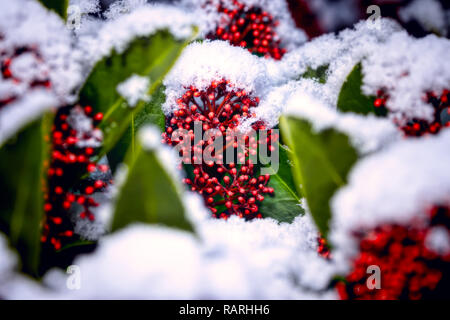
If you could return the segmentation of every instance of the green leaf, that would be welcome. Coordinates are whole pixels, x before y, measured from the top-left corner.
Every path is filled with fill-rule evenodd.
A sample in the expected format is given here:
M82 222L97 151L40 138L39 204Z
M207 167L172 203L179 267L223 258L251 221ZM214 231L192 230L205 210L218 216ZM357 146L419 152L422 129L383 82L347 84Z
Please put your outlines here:
M8 141L0 150L0 230L7 234L11 245L18 250L22 264L22 270L34 276L38 276L38 270L41 242L40 244L41 226L43 215L43 191L46 171L44 165L48 158L50 146L48 142L52 119L51 115L45 115L42 119L35 121L27 126L14 138Z
M174 181L171 175L166 171L164 166L158 157L155 150L146 150L138 143L135 157L129 151L125 162L128 168L127 178L120 190L120 194L117 200L112 227L113 231L120 229L134 222L141 222L153 224L160 224L185 230L192 231L193 229L191 224L185 217L185 211L180 194L182 189L179 181Z
M337 105L338 110L345 112L353 112L359 114L375 114L378 116L386 116L386 110L382 108L375 108L374 105L375 97L369 96L364 95L361 88L363 84L362 66L359 62L353 69L347 78L342 87L338 98Z
M118 85L134 74L149 77L151 82L148 95L152 96L159 87L163 79L174 63L189 40L182 41L176 39L168 30L161 30L150 36L138 38L134 40L121 55L114 50L110 56L106 57L97 63L80 92L80 103L84 105L92 105L94 112L101 112L105 115L99 126L103 130L104 138L102 150L98 156L97 160L111 150L120 139L128 128L133 119L133 114L138 114L146 105L146 101L139 101L136 106L132 108L128 107L127 102L118 93L116 89Z
M277 171L273 168L268 186L274 189L274 196L266 196L260 207L260 212L264 218L270 217L280 222L286 222L290 223L298 216L304 214L304 210L300 206L300 197L293 178L291 170L292 170L288 155L291 151L285 146L279 145L279 167ZM271 170L273 166L266 168Z
M358 158L357 152L351 145L347 136L333 129L328 129L318 132L314 131L311 125L308 121L290 116L286 117L282 116L280 120L281 131L286 143L292 151L289 155L293 164L293 174L298 192L302 194L306 199L314 220L323 236L326 236L328 231L328 223L331 217L331 212L329 202L336 190L346 184L347 175L350 170Z
M113 172L114 172L118 164L122 163L125 157L127 150L131 147L131 152L135 152L136 147L135 142L135 135L142 126L148 124L153 124L159 127L163 131L165 127L165 117L163 112L161 106L165 101L165 88L162 84L154 93L149 102L145 103L144 107L137 113L133 113L130 125L123 136L108 154L108 158L109 164Z
M301 76L303 78L312 79L322 84L325 84L327 80L327 73L329 66L330 65L324 65L314 69L310 67L308 67L306 72Z
M54 11L59 15L60 15L63 20L67 20L67 9L69 4L69 0L37 0L47 8Z

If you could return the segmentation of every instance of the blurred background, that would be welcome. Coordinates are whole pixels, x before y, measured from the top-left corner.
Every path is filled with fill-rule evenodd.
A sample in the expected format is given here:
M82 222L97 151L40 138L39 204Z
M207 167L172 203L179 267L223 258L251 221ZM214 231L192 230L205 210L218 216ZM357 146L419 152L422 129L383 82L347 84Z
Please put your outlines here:
M381 17L389 17L396 20L411 34L417 37L422 37L430 33L434 33L447 38L450 34L450 1L446 0L273 0L276 1L287 1L292 15L298 27L306 31L311 39L325 33L336 32L351 26L361 19L365 19L373 14L373 12L367 13L367 8L373 5L377 5L380 9ZM100 0L103 11L107 10L109 6L115 2L125 1L129 2L138 1L142 2L146 0ZM174 3L179 0L148 0L149 3Z

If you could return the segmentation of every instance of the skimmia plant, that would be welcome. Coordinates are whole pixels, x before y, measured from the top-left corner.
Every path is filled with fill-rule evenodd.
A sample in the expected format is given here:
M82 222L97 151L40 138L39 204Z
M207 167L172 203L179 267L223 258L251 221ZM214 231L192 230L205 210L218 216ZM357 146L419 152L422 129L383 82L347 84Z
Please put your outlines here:
M101 298L272 298L421 299L449 297L450 217L449 145L450 141L450 67L445 63L450 49L449 40L432 35L421 39L412 38L392 20L364 21L337 34L322 35L311 10L303 1L235 0L182 0L172 5L150 5L144 2L118 1L102 13L97 1L16 0L1 4L0 25L0 297L14 298L13 279L30 276L41 297L54 297L53 289L64 297ZM88 280L75 295L54 276L73 264L80 267ZM73 17L69 5L76 6L79 16ZM18 253L16 263L10 251Z

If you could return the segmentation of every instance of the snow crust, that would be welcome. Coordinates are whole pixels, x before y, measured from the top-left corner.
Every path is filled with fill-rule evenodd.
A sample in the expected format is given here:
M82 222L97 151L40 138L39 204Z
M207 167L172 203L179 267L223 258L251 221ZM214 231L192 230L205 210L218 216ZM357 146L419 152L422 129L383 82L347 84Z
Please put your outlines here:
M113 50L119 53L123 52L136 37L140 37L152 35L158 30L168 29L176 39L183 40L192 37L194 32L193 28L196 24L193 16L176 7L162 4L149 4L130 8L130 11L124 11L120 10L116 13L108 16L109 19L104 23L92 22L92 28L87 29L78 37L77 46L78 50L85 60L91 65L108 55ZM96 32L94 28L99 26L100 30ZM137 8L139 10L131 10Z
M25 125L36 118L50 107L57 107L73 101L75 97L75 90L82 78L80 65L77 56L72 50L71 37L62 20L54 13L47 10L36 1L26 0L17 0L13 1L2 1L0 15L0 60L11 59L10 70L15 78L6 78L0 74L0 101L15 97L15 101L3 107L0 113L0 144ZM43 81L48 79L51 87L32 86L34 81ZM29 51L15 56L15 49L25 48Z
M450 64L446 63L450 49L450 40L430 35L424 38L416 39L404 33L393 34L389 40L375 48L372 53L363 61L364 81L363 91L367 94L376 94L377 89L384 89L389 96L386 105L393 113L393 117L401 121L401 116L405 114L410 118L415 117L423 119L432 120L433 114L433 108L423 98L427 90L440 94L442 90L450 88Z
M234 87L229 89L241 89L260 97L264 95L267 89L270 85L270 80L267 75L264 59L256 57L243 48L231 46L227 42L221 41L205 41L201 43L196 42L189 45L183 52L181 56L164 80L166 100L163 106L163 110L166 115L170 114L178 107L176 100L180 98L191 85L200 90L208 88L213 80L229 80Z
M379 150L392 142L400 139L401 135L395 126L389 119L376 117L373 115L366 116L349 113L342 113L336 110L330 108L310 95L299 89L291 95L286 104L285 115L297 117L306 120L311 123L313 129L319 132L325 129L332 128L349 136L351 143L356 147L360 154L367 154Z
M133 107L140 101L149 101L150 97L149 98L148 92L150 85L150 80L148 77L144 77L135 74L117 86L117 92L127 101L129 106Z
M333 213L331 240L336 247L335 258L342 266L346 266L349 256L356 253L356 245L350 234L355 230L374 228L379 225L392 223L401 224L409 223L413 218L419 218L423 212L432 206L441 204L448 205L450 192L450 172L446 169L450 160L450 154L447 149L450 142L450 131L445 131L437 136L429 137L425 139L411 139L399 141L381 152L368 156L356 164L350 173L348 185L338 190L331 202Z

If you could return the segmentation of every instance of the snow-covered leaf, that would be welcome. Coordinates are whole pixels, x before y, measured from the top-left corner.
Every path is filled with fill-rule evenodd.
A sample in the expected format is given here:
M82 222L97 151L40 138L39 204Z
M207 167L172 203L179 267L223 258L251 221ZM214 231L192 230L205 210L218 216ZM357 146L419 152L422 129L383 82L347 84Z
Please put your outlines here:
M287 144L292 151L289 155L293 164L293 174L298 192L301 192L306 199L313 218L322 234L326 236L328 229L328 223L331 217L329 201L337 189L346 184L347 175L349 171L358 158L357 151L351 145L348 137L344 134L332 128L325 129L317 133L310 123L306 120L290 116L283 116L280 120L280 127L284 138Z
M274 189L274 196L266 196L260 207L260 212L264 218L269 217L281 222L287 222L291 223L297 216L304 214L304 210L300 205L300 197L293 178L291 170L291 165L288 158L288 153L292 153L285 146L279 145L279 167L277 172L271 175L268 186Z
M37 0L41 3L47 8L54 11L59 15L65 20L67 17L67 10L69 2L69 0Z
M119 183L119 193L116 204L112 225L112 231L120 229L134 222L141 222L155 224L163 224L170 227L174 227L190 231L192 230L192 226L185 216L185 209L181 197L181 185L174 173L167 165L175 158L168 147L160 145L159 131L152 128L144 128L140 130L136 151L129 150L125 162L127 174L125 181Z
M337 104L338 109L344 112L352 112L360 114L366 114L373 113L382 116L386 115L381 112L376 110L380 108L374 108L374 102L375 98L371 96L364 95L361 88L363 84L363 79L362 68L361 63L358 63L353 69L342 86L338 99Z
M48 114L28 125L14 138L9 140L0 151L0 229L8 235L11 245L18 249L21 258L23 271L36 276L38 271L40 248L41 225L43 214L43 199L45 164L49 150L48 136L50 132L52 116Z
M136 134L141 127L146 124L153 124L159 127L163 132L165 124L165 118L161 106L165 102L164 86L160 86L151 97L150 101L146 102L141 110L137 113L133 113L131 123L127 130L111 151L108 154L108 158L109 164L113 172L114 172L117 167L124 159L127 151L130 146L135 146L135 140Z
M137 114L147 103L141 99L132 109L128 104L127 100L121 96L117 90L118 85L122 83L135 74L150 78L150 85L148 91L150 97L159 86L164 76L170 69L188 41L176 39L168 30L160 30L148 37L141 37L134 40L121 55L114 49L110 56L104 58L97 64L87 80L80 93L80 102L84 105L91 105L95 112L102 112L104 116L100 127L104 134L104 144L100 156L105 155L118 141L129 126L133 118L133 114Z

